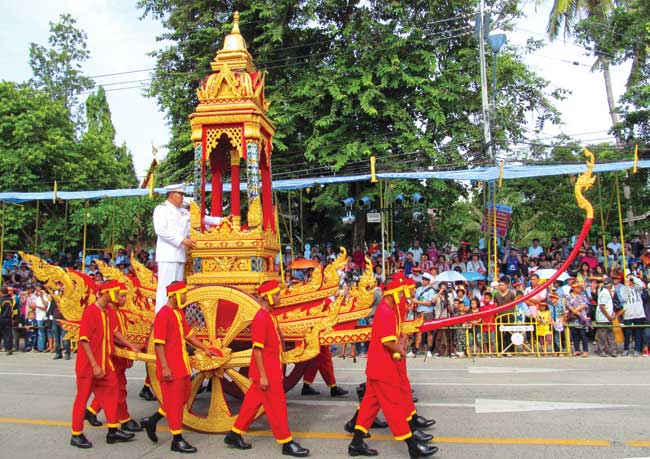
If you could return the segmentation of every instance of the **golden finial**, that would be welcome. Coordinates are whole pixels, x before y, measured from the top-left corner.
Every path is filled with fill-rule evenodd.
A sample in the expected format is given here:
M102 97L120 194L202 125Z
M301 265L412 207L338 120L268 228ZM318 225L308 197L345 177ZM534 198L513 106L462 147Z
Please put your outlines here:
M239 25L239 12L235 10L233 17L233 23L231 33L226 36L224 41L224 45L222 51L233 52L239 52L246 51L247 47L244 39L240 32Z
M232 29L231 34L240 34L239 25L239 12L237 11L235 11L233 17L233 25Z

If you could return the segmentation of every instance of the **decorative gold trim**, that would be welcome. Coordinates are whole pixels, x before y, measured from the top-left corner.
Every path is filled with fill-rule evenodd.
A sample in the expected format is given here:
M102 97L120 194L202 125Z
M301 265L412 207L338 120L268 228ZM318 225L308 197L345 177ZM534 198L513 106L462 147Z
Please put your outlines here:
M592 152L591 152L586 148L583 149L584 154L587 158L587 170L583 173L579 175L575 183L574 190L575 196L579 207L584 210L588 219L593 219L594 214L593 207L589 201L585 198L584 193L594 185L596 178L592 175L595 162L595 158Z

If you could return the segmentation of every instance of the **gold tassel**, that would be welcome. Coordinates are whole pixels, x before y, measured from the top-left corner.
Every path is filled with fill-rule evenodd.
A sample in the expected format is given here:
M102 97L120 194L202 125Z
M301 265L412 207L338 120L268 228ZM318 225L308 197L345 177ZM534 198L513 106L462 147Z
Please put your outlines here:
M633 173L637 173L638 155L638 144L635 145L634 158L634 162Z

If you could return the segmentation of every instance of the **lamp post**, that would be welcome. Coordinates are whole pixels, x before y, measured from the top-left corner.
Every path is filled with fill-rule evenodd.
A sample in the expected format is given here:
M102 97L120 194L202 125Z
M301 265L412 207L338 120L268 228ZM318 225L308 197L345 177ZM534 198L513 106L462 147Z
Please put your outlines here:
M496 102L496 88L497 56L500 50L506 42L506 33L500 29L496 29L489 32L487 39L488 44L493 52L492 98L491 119L495 120ZM493 158L491 158L494 163L494 149L492 149Z

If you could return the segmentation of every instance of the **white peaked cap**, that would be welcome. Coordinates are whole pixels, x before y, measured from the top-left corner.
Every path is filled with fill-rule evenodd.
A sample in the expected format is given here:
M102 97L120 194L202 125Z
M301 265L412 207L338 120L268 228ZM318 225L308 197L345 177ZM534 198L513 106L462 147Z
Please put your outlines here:
M164 187L164 189L166 193L175 192L184 193L185 191L185 184L181 183L179 184L175 184Z

